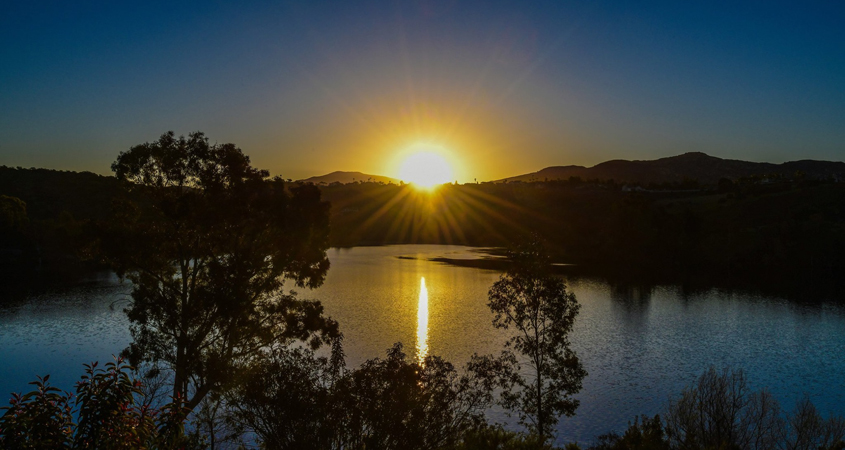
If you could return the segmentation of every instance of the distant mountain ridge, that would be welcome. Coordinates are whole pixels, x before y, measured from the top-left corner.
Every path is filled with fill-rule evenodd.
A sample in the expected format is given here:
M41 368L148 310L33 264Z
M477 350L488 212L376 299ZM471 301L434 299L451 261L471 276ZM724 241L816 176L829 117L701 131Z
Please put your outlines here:
M321 176L316 176L296 181L300 182L318 184L329 184L337 182L344 184L359 182L382 182L386 184L392 183L395 184L399 184L399 180L384 176L367 174L359 172L354 172L337 171Z
M699 152L691 152L680 155L652 160L610 160L591 167L577 166L573 165L548 167L536 172L502 179L494 182L519 181L527 182L536 181L567 180L571 177L606 180L613 179L618 182L647 183L679 182L685 179L696 180L704 184L716 184L722 178L734 179L745 176L775 174L791 176L800 171L813 178L825 178L829 176L845 176L845 162L806 160L791 161L780 164L753 162L718 158Z

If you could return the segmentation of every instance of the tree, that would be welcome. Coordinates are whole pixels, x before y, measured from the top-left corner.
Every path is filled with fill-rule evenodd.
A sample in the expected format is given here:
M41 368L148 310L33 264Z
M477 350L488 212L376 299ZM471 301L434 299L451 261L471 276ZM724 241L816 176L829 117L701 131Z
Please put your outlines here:
M571 396L579 391L586 373L572 348L568 338L580 307L573 293L568 292L564 281L550 273L550 260L539 239L536 238L509 252L510 268L490 289L488 305L494 314L493 325L498 328L515 330L506 345L522 356L530 369L526 375L520 369L517 384L522 389L518 392L506 392L503 396L506 408L520 408L520 422L535 432L544 440L550 437L552 427L557 423L559 415L573 416L579 402Z
M387 357L368 360L359 368L349 374L341 388L345 392L344 405L348 411L353 411L348 427L353 432L349 442L352 448L408 449L429 450L448 448L458 443L463 435L469 430L485 424L484 412L492 403L495 380L487 374L496 373L489 359L473 357L467 365L465 374L460 375L453 365L437 356L429 356L421 363L407 361L401 345L397 342L387 353Z
M260 356L262 348L308 339L313 347L337 334L337 324L323 316L320 303L296 299L295 292L284 292L285 280L292 280L297 286L313 288L321 285L329 265L326 255L328 232L328 203L321 201L318 188L307 185L289 188L281 178L268 178L268 172L251 167L249 158L232 144L210 144L200 131L177 139L170 131L151 143L141 144L119 154L111 168L126 189L126 196L116 203L114 218L101 227L101 251L121 274L126 274L133 284L132 301L126 311L131 322L133 342L125 352L133 365L147 363L151 373L168 369L173 383L172 395L192 411L210 392L228 387Z
M256 437L265 448L282 449L361 449L365 448L430 450L452 448L464 439L471 430L486 429L484 412L493 403L497 362L489 358L472 357L463 375L450 363L437 356L428 356L423 363L407 360L400 343L387 351L387 357L368 360L357 369L346 371L340 346L337 341L333 344L331 357L316 357L313 352L299 348L281 349L269 355L246 380L231 392L232 421Z
M792 412L785 414L776 399L765 389L754 391L750 387L743 371L726 369L719 371L711 367L700 376L696 382L686 387L679 397L670 400L664 419L667 440L671 448L696 450L701 449L722 448L756 450L769 449L810 450L814 449L837 450L845 449L845 418L832 416L824 419L807 397L799 400Z
M237 387L226 394L229 406L227 421L233 424L239 434L248 433L255 436L262 447L282 450L303 448L320 449L343 448L343 438L347 430L345 423L354 410L348 411L341 406L341 397L336 387L341 378L344 362L339 340L332 344L332 358L318 357L311 350L300 348L279 348L269 352L266 356Z

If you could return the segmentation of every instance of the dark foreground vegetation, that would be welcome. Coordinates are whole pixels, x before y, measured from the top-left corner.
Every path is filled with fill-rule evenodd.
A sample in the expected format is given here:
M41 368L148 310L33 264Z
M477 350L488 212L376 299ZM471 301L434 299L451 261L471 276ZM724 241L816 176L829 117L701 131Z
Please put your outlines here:
M704 244L730 246L711 240L739 238L710 235L722 222L706 212L719 208L739 214L777 194L780 205L821 208L820 216L791 223L831 237L828 246L840 246L840 211L831 205L843 198L839 184L790 182L777 192L754 193L758 185L723 183L723 198L706 193L651 197L625 192L612 183L570 181L539 185L517 184L444 187L433 197L405 187L370 184L326 188L326 195L335 201L333 231L358 243L375 232L383 241L503 244L519 236L540 232L507 252L506 271L490 289L488 305L494 315L492 326L509 330L507 344L500 355L474 355L461 370L434 355L421 360L408 359L399 344L354 370L345 366L340 325L324 315L320 302L302 299L289 287L312 288L321 285L329 268L330 207L314 184L293 185L251 166L249 159L233 144L212 145L200 132L181 138L171 133L120 154L112 166L116 179L84 175L89 183L110 189L98 194L111 205L108 212L69 200L55 222L52 215L66 204L28 209L25 198L42 198L37 184L15 184L19 196L0 197L6 263L27 267L53 253L59 258L84 258L106 265L132 281L132 301L126 309L133 341L112 364L87 366L74 396L49 386L47 376L35 382L34 392L14 396L0 419L0 449L63 448L231 448L239 446L284 449L552 449L558 420L577 413L579 392L586 373L568 340L580 306L561 278L553 273L551 250L587 265L590 248L602 258L617 255L621 261L692 268L711 267ZM844 449L845 424L841 418L822 418L807 400L785 413L767 391L751 392L742 373L709 371L667 405L663 416L637 418L625 433L601 436L595 449ZM508 431L488 421L485 413L496 404L517 418L521 432ZM778 228L787 256L805 256L792 246L813 238ZM825 256L814 268L823 275L841 262L826 256L828 249L810 248L810 256ZM713 221L687 220L692 207ZM763 214L762 222L742 223L758 231L773 218ZM49 253L46 229L59 238ZM574 240L589 227L595 236ZM658 232L668 248L658 252ZM683 251L699 252L700 263ZM32 172L50 178L67 174ZM779 268L779 259L762 267Z
M122 449L192 449L254 447L273 449L430 449L457 450L704 450L845 450L845 417L823 417L806 397L785 411L767 390L752 391L743 372L711 368L666 404L661 415L636 417L625 431L600 435L591 446L567 445L557 448L532 432L518 433L485 422L484 409L492 400L490 385L474 374L496 368L488 367L461 375L450 363L431 356L422 364L408 361L398 344L382 359L374 359L349 372L334 352L331 358L321 357L306 349L289 349L272 356L261 369L250 374L237 389L226 394L225 406L205 409L192 416L176 401L157 408L150 406L151 397L123 361L108 364L104 370L86 364L86 376L78 383L76 397L49 386L46 379L35 381L36 391L15 396L0 422L0 447L10 449L95 448Z

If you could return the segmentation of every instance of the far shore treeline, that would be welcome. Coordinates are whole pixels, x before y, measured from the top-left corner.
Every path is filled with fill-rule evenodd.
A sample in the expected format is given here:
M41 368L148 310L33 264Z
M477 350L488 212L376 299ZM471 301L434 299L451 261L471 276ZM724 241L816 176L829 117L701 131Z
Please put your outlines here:
M786 296L795 291L814 298L835 288L845 267L845 183L839 182L840 176L797 172L722 178L715 184L704 184L692 179L671 182L627 183L622 180L581 179L577 177L561 180L444 185L432 193L418 191L411 186L370 182L321 184L323 198L332 204L330 245L339 247L420 243L501 247L528 233L541 234L550 244L555 260L572 265L563 270L571 273L636 279L638 283L678 283L690 286L753 286ZM0 262L5 270L7 287L31 273L57 280L98 266L87 248L93 238L90 225L108 217L120 186L114 177L45 169L0 167ZM814 281L798 287L789 285L795 279ZM815 286L817 291L806 291L808 285Z

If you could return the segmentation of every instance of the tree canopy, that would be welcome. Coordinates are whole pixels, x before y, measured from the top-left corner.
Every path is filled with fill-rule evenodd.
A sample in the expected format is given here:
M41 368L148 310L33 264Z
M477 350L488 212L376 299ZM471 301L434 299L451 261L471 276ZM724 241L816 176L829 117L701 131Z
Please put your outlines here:
M337 324L323 316L320 303L298 299L293 291L284 291L286 279L300 287L317 288L323 281L330 262L326 258L329 204L320 200L320 190L310 185L289 188L281 178L269 178L268 172L251 167L249 158L233 144L211 144L200 131L178 139L169 131L154 142L138 145L120 154L111 167L129 194L116 202L114 218L102 225L101 251L119 272L133 281L132 300L127 310L134 340L126 352L133 365L145 363L154 370L172 370L173 396L181 398L191 410L210 392L232 383L258 357L259 349L306 339L313 346L337 334Z
M523 357L530 370L524 373L520 371L517 383L522 389L518 392L504 392L505 406L519 409L521 422L537 433L543 439L549 438L560 414L572 416L580 403L571 396L581 390L582 379L587 375L568 339L580 307L573 293L568 292L564 281L549 272L550 262L543 243L537 237L509 252L511 267L490 289L488 306L494 314L493 324L498 328L515 330L506 345Z

